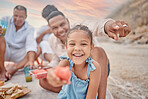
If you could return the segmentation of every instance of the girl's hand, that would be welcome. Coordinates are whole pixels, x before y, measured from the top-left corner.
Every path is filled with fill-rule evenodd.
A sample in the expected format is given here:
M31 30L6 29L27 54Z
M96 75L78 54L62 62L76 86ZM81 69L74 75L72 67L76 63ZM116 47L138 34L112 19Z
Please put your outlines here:
M67 82L66 80L62 80L57 76L56 76L55 72L55 68L52 68L48 70L47 79L50 84L55 87L59 87L63 85L71 83L69 81Z

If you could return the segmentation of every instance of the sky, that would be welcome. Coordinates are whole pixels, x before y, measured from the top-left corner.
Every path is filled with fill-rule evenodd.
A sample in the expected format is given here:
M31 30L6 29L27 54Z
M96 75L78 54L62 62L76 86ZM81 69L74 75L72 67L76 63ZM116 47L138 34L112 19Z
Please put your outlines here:
M0 18L4 16L12 16L13 14L13 8L17 5L22 5L26 7L27 9L27 17L26 21L28 21L30 25L31 25L36 28L38 28L44 25L48 25L47 24L46 20L42 18L41 14L42 10L45 6L49 4L54 5L61 11L62 11L69 20L72 23L76 23L77 21L81 21L89 19L104 18L108 15L115 9L123 3L124 3L125 0L0 0Z

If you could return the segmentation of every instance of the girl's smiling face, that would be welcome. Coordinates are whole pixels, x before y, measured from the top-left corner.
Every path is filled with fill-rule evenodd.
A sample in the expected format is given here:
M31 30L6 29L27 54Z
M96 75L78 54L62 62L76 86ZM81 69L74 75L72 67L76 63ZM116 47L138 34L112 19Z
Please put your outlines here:
M70 59L76 64L80 64L85 63L85 61L90 55L91 50L93 46L91 43L91 40L87 32L82 30L76 30L74 31L68 35L67 39L67 43L66 48L67 46L67 52Z

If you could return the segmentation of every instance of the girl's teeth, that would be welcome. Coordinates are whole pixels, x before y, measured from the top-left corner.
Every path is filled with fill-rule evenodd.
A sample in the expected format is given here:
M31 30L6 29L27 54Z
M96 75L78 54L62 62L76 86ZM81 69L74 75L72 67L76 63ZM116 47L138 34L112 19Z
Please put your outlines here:
M81 55L73 54L76 56L83 56Z

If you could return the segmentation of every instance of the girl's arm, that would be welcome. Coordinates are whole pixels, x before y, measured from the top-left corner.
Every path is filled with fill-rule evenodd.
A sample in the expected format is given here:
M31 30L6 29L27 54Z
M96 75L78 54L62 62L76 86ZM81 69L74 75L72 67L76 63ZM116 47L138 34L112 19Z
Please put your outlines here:
M96 68L95 70L90 72L90 80L87 92L86 99L96 99L96 96L98 92L100 82L101 76L101 66L99 65L100 64L94 61L93 63Z

